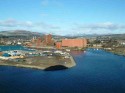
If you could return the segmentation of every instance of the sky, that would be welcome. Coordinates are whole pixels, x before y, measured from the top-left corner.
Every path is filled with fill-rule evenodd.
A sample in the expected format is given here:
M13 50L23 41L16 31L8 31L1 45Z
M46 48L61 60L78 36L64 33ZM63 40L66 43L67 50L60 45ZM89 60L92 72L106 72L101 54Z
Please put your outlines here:
M86 34L110 34L125 33L125 0L0 0L0 31L13 30L26 30L35 32L48 33L56 34L61 35L67 35Z

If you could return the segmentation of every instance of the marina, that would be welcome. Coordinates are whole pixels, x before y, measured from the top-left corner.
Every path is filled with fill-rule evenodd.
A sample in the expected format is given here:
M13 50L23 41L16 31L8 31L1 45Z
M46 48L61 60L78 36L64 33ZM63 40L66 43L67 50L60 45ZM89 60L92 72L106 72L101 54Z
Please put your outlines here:
M27 48L27 50L23 50L23 46L21 51L18 45L17 48L18 49L14 48L15 50L11 49L7 51L1 51L0 61L0 65L14 66L19 67L32 68L36 69L40 69L44 70L48 68L53 66L57 66L57 68L59 68L58 66L64 66L66 68L70 68L75 66L76 65L74 60L71 55L68 52L64 51L66 52L59 50L53 50L55 51L49 50L40 50ZM9 45L8 47L10 47Z

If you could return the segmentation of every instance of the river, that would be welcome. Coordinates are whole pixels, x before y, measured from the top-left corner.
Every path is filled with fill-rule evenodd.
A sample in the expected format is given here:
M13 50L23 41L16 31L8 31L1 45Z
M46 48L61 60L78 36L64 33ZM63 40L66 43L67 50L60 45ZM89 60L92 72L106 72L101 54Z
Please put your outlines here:
M112 54L113 53L106 52L103 50L87 49L86 52L76 51L72 51L72 54L76 62L76 66L72 68L64 70L52 71L45 71L33 69L24 68L20 68L7 66L0 66L0 93L125 93L125 57Z

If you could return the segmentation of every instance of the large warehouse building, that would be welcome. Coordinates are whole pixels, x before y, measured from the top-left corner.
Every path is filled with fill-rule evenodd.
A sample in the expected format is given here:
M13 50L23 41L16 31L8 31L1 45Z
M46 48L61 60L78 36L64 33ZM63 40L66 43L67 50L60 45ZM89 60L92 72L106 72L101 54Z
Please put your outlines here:
M87 40L85 39L62 39L62 47L76 47L80 48L88 46L87 45Z

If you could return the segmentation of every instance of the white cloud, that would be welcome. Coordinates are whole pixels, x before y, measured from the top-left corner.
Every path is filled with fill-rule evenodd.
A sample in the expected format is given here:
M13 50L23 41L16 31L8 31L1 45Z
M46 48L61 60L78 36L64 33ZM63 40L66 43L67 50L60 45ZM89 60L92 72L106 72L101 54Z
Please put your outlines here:
M47 6L49 4L49 0L42 0L42 4L41 2L42 6Z
M8 19L6 20L1 20L0 22L0 26L5 27L22 27L20 26L27 27L32 27L33 25L34 24L30 21L27 21L23 22L12 19Z
M18 29L21 30L19 29L26 30L34 31L45 32L53 32L58 30L61 29L61 28L52 24L50 24L43 22L36 22L36 23L29 21L18 21L13 19L10 19L6 20L0 20L0 30L14 30Z
M5 20L0 20L0 30L15 30L19 29L20 30L26 30L40 32L52 33L64 35L69 34L75 35L78 34L100 34L115 33L125 33L125 25L121 24L117 24L109 22L101 23L85 24L75 24L71 26L71 24L68 28L67 26L65 27L58 26L54 24L49 24L44 22L40 22L24 21L20 21L13 19L9 19Z
M125 31L125 25L112 23L113 22L104 22L106 23L102 23L88 24L74 24L75 27L72 28L72 32L73 31L79 32L78 31L81 33L86 33L88 34L93 33L101 34L105 33L103 34L109 33L113 33L120 32L118 33Z
M125 29L125 25L116 24L109 22L105 22L107 23L101 23L91 24L85 25L81 25L80 28L84 28L97 29L101 29L114 30L121 29Z
M63 4L61 4L63 3L58 0L42 0L41 5L44 6L53 6L62 7Z
M41 16L46 17L44 16L48 16L48 14L46 13L41 13Z
M0 26L12 27L16 25L17 27L16 23L17 25L17 21L13 19L7 19L9 20L4 20L0 21Z
M26 21L24 22L20 22L19 26L20 24L20 26L33 27L35 25L30 21Z

